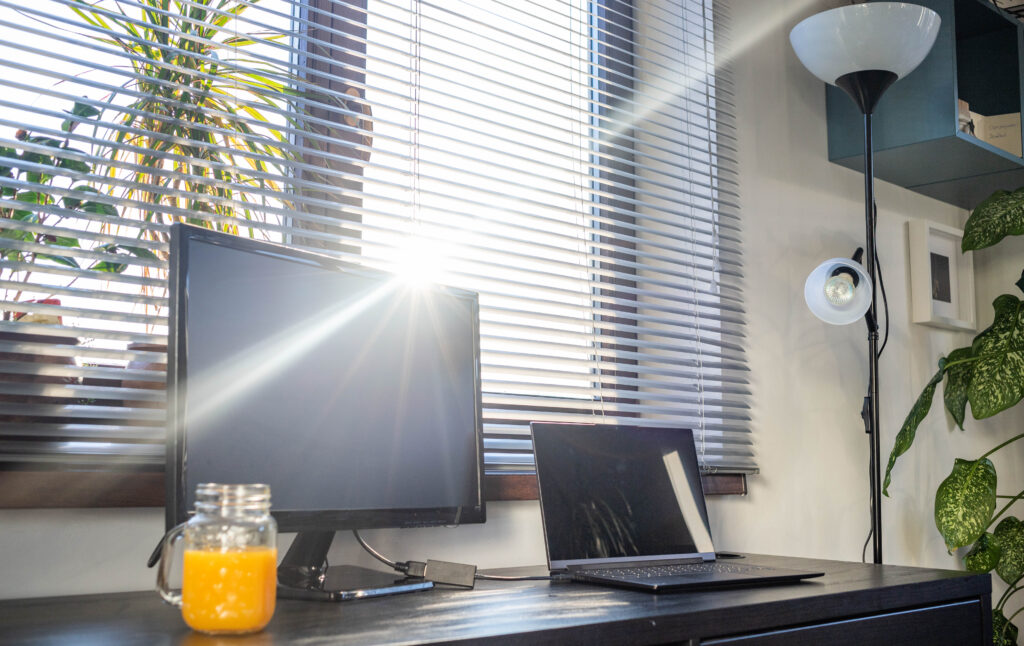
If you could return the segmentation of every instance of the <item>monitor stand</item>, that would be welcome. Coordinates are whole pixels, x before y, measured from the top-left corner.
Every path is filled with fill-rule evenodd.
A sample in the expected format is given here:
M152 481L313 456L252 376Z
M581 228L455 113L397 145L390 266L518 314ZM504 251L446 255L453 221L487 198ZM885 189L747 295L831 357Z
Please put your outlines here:
M299 532L278 567L278 598L285 598L330 601L338 601L404 593L433 588L433 583L419 578L409 578L397 572L390 573L361 567L343 565L327 567L327 554L335 533L331 531L315 531L311 532Z

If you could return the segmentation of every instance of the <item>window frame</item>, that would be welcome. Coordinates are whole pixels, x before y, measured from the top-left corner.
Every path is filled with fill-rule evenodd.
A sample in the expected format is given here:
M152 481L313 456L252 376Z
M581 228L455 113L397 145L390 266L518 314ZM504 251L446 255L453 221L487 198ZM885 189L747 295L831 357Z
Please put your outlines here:
M91 470L0 469L0 508L42 508L159 507L164 505L164 476L163 472L143 471L122 472ZM636 218L621 213L634 196L628 189L634 182L632 143L617 141L598 149L592 160L618 158L592 173L592 187L609 182L600 192L614 194L627 200L617 206L614 197L598 197L591 209L604 220L613 219L622 224L598 224L593 238L603 245L596 266L601 269L613 269L621 274L636 271L616 265L618 261L635 262L635 243L619 240L615 234L621 228L628 233ZM591 0L592 13L599 24L591 29L592 37L598 39L598 58L594 68L601 70L599 79L592 85L591 96L601 96L601 103L609 104L630 98L631 82L622 82L632 65L632 0ZM536 476L532 474L512 473L487 473L484 483L485 501L537 500ZM369 121L371 117L361 90L350 92L350 88L335 87L338 76L350 75L356 87L365 84L365 73L359 70L360 58L349 54L343 74L320 68L331 67L315 62L309 68L310 79L319 72L335 78L326 85L331 92L350 95L353 99L340 107L346 113L361 113ZM621 343L602 342L593 351L602 356L612 356L617 351L636 352L638 347L629 343L637 337L611 329L617 320L636 313L638 308L621 305L616 315L598 314L593 323L601 330L601 322L610 324L602 333L623 338ZM746 475L738 473L709 473L702 476L706 495L746 494ZM331 153L359 159L371 142L352 138L350 132L338 131L338 144L331 144ZM617 286L636 288L637 282L601 277L602 285L594 294L625 300L637 300L635 293L616 290ZM308 0L302 14L313 24L329 15L325 12L308 10L339 6L328 0ZM638 403L629 393L640 387L601 383L601 388L622 391L622 396L607 397L606 401ZM332 34L331 39L347 51L358 51L359 36L365 37L365 29L352 40ZM599 384L604 376L637 377L639 373L603 370L595 379ZM344 220L359 222L358 216L336 214L339 220L338 229L351 237L353 231L344 227ZM618 72L624 75L610 84L607 77ZM614 108L603 107L597 117L603 117ZM312 116L326 120L332 116L325 113ZM621 141L630 142L634 139L626 132ZM351 25L353 16L345 16L345 25ZM351 174L355 166L342 169ZM619 364L629 364L630 360L617 360ZM364 25L366 3L362 2Z

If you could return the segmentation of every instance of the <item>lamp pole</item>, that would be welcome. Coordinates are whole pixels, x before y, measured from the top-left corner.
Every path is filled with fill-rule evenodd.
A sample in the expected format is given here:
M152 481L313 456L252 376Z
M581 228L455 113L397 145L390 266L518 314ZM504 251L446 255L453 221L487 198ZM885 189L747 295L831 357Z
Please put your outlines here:
M864 136L865 148L864 157L866 251L867 273L871 281L872 297L867 316L869 356L869 375L867 405L863 413L866 431L869 435L870 447L870 484L873 549L873 563L882 564L881 472L880 468L881 452L880 443L879 398L878 323L876 303L876 247L875 214L873 191L873 158L871 112L865 112L864 117Z
M878 326L876 299L876 243L873 172L872 113L882 95L898 78L895 73L881 70L864 70L843 75L836 80L835 84L846 92L854 101L863 114L864 124L864 172L866 257L865 268L871 282L872 296L868 312L865 317L868 329L869 367L868 393L862 413L866 431L869 436L870 454L871 529L873 541L873 563L882 564L881 471L881 455L879 411Z
M938 35L941 19L935 10L903 2L866 2L823 11L801 21L791 31L790 40L799 59L817 77L844 90L855 102L864 117L864 164L866 255L866 274L871 284L871 297L868 310L864 315L868 327L869 365L868 393L862 410L862 416L870 443L871 526L874 562L882 564L881 465L879 406L878 325L876 301L876 214L873 189L872 113L882 95L897 79L910 73L926 58ZM824 316L812 305L809 288L805 286L805 297L813 312L827 322L846 324L851 320L831 320L832 316ZM855 313L865 312L858 306Z

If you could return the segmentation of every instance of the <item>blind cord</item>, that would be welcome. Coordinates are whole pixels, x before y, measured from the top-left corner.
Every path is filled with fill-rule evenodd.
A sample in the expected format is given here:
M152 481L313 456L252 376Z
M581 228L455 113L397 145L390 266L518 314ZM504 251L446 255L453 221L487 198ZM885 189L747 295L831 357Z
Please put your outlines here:
M704 378L703 336L701 331L696 278L692 282L692 290L694 303L693 312L697 337L696 342L698 369L699 414L700 434L700 462L701 470L705 472L714 472L707 464L706 409L706 396ZM704 94L704 111L709 124L711 123L710 105L711 101L711 93L709 84L706 79L703 84ZM715 270L719 262L718 251L715 247L713 251L712 275L711 279L712 289L717 289L717 274ZM693 223L694 208L691 202L690 208L691 226L690 234L692 250L696 253L696 233L692 227ZM711 55L708 50L708 39L702 39L703 59L705 70ZM707 3L702 3L701 9L704 23L708 25L707 14ZM706 143L709 161L713 156L713 145L709 138ZM687 169L688 181L692 182L692 170ZM685 18L680 28L685 32Z

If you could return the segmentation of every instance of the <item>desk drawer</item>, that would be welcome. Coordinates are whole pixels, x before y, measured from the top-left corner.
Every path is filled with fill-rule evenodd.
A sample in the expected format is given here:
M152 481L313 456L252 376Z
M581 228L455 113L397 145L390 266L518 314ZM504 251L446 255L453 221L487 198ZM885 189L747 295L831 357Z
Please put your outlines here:
M984 636L991 633L984 628L991 619L983 609L979 599L855 618L813 625L785 628L757 633L702 640L700 645L759 646L788 646L828 644L832 646L875 644L890 644L904 646L964 646L984 643Z

